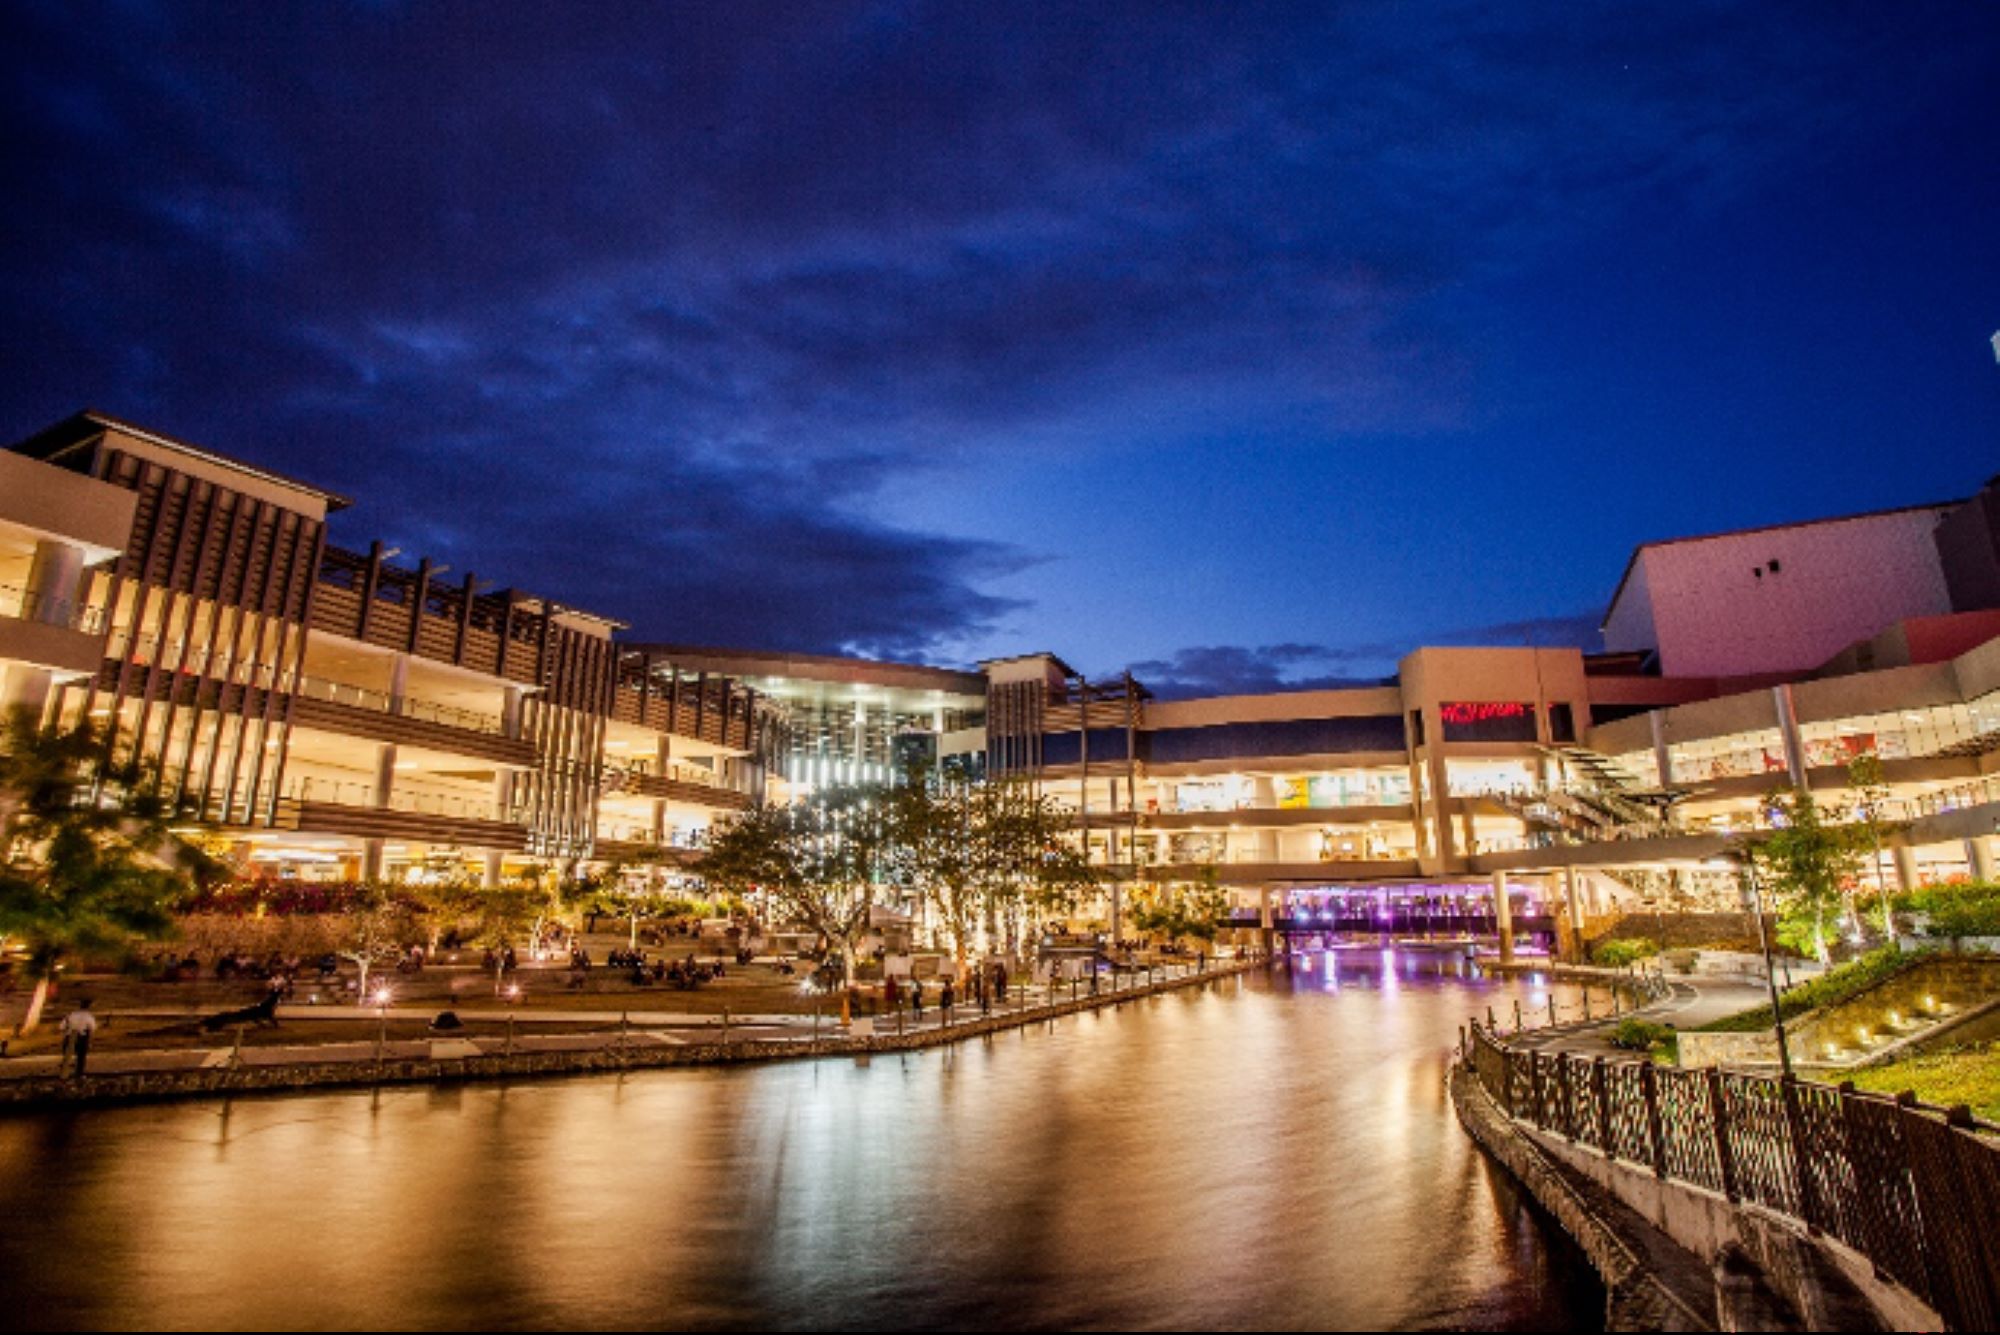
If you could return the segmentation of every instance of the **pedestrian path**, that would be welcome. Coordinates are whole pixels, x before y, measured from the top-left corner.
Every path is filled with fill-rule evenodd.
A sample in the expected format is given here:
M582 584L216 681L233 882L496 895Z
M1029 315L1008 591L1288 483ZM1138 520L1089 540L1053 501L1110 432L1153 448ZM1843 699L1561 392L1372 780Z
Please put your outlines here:
M329 1042L243 1044L238 1039L250 1026L229 1026L209 1045L172 1049L97 1048L87 1064L90 1077L299 1066L347 1066L384 1062L461 1060L512 1055L677 1048L706 1043L791 1044L838 1038L897 1038L945 1032L987 1020L1040 1021L1079 1001L1105 1001L1161 983L1226 971L1179 968L1098 988L1036 985L1012 988L1005 1002L958 1004L949 1016L933 1005L921 1015L858 1015L844 1028L831 1004L823 1014L771 1013L735 1016L671 1011L521 1010L505 1007L450 1007L465 1025L505 1025L504 1031L385 1038L375 1027L433 1020L437 1007L282 1005L276 1012L280 1029L288 1021L342 1021L354 1024L356 1038ZM66 1073L66 1059L54 1052L0 1060L0 1083L59 1077ZM144 1007L105 1013L106 1020L188 1020L186 1008ZM546 1032L557 1025L573 1027L565 1032Z
M1539 1030L1526 1030L1508 1040L1519 1046L1591 1056L1631 1057L1631 1052L1612 1045L1608 1037L1622 1019L1636 1018L1688 1030L1769 1002L1769 992L1763 984L1730 979L1668 979L1669 993L1665 997L1618 1017Z

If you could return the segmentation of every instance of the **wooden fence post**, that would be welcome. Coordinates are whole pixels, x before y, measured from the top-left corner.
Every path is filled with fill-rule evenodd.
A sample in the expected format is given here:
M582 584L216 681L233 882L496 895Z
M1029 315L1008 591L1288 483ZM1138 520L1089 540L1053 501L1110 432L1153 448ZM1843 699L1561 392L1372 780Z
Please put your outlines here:
M1730 1149L1721 1070L1717 1067L1708 1067L1705 1078L1719 1177L1722 1191L1728 1201L1735 1202L1738 1198L1733 1160Z
M1778 1082L1778 1090L1791 1149L1790 1161L1796 1181L1796 1196L1800 1217L1806 1225L1809 1234L1820 1231L1821 1214L1818 1203L1818 1194L1813 1180L1810 1150L1806 1141L1803 1112L1800 1106L1796 1075L1786 1072Z
M1600 1055L1593 1059L1591 1073L1598 1114L1598 1132L1601 1150L1609 1160L1616 1157L1613 1136L1613 1121L1609 1102L1606 1059Z
M1644 1102L1651 1162L1656 1178L1664 1179L1666 1175L1666 1159L1657 1088L1658 1070L1648 1058L1642 1058L1643 1064L1640 1070L1642 1096Z

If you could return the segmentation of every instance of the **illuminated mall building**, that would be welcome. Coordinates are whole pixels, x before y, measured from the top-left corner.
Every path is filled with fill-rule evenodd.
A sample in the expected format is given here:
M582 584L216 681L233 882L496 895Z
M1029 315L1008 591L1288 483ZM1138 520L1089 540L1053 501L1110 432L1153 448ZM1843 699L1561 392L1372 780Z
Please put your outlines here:
M1856 804L1847 764L1868 751L1881 758L1892 828L1873 873L1896 885L1993 870L2000 771L2000 486L1954 502L1640 545L1613 588L1598 654L1570 648L1419 647L1377 685L1160 701L1126 674L1089 681L1051 653L1027 654L960 670L836 657L632 642L616 619L390 551L332 546L325 527L344 500L310 484L102 414L82 413L0 452L0 689L7 702L111 726L156 766L189 819L228 839L248 866L274 876L503 875L531 863L644 863L687 872L714 821L821 784L884 779L914 758L1035 783L1074 807L1077 832L1120 889L1216 876L1249 922L1315 929L1491 930L1499 884L1515 931L1549 933L1627 907L1733 907L1737 881L1725 857L1775 785L1805 786L1837 813Z

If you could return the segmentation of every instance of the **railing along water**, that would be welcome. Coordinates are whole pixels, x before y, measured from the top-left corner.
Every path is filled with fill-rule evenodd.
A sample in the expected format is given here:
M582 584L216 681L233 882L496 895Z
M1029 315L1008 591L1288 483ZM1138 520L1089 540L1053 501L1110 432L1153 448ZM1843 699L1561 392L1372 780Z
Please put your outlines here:
M1569 1140L1580 1148L1651 1171L1656 1175L1788 1216L1847 1245L1934 1308L1954 1330L1979 1330L2000 1326L2000 1140L1963 1108L1937 1109L1905 1096L1892 1099L1814 1082L1705 1068L1698 1071L1516 1046L1475 1021L1468 1031L1462 1056L1485 1090L1510 1117Z

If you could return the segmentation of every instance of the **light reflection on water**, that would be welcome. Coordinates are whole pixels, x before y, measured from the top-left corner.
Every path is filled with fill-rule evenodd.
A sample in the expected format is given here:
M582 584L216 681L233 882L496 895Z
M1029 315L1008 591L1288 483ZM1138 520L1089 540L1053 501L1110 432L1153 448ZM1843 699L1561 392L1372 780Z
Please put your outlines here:
M0 1308L4 1327L985 1327L1556 1328L1599 1325L1603 1299L1579 1254L1534 1215L1456 1126L1443 1091L1444 1050L1468 1015L1530 991L1458 976L1426 958L1345 952L1327 967L1162 997L968 1045L907 1056L470 1087L183 1104L0 1121L0 1267L12 1300Z

